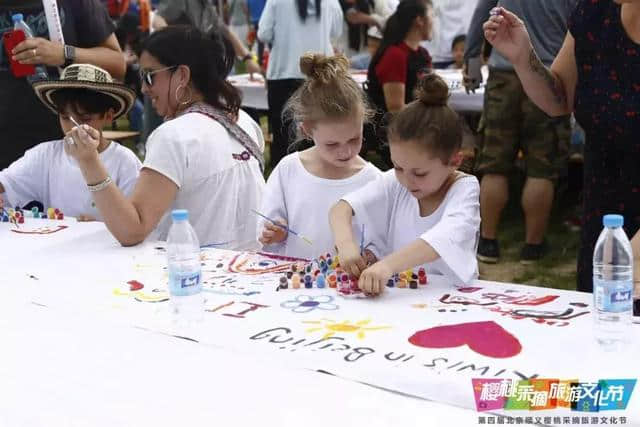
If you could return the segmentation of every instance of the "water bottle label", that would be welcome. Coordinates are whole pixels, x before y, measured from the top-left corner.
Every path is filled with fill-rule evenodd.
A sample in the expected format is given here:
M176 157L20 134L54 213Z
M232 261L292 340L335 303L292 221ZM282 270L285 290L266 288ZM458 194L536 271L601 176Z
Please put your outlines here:
M615 313L620 313L632 310L632 281L611 281L594 279L595 301L596 309L600 311Z
M169 289L170 295L179 296L188 296L200 293L202 288L201 281L201 275L200 271L169 271Z

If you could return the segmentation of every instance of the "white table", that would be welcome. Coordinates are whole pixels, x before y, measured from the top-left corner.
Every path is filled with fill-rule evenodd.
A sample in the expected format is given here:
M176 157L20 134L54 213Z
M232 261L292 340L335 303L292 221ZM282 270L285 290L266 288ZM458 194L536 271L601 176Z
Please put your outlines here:
M163 271L149 264L158 244L152 241L134 248L121 248L101 223L82 223L27 219L22 231L43 224L66 224L69 228L51 235L18 235L10 224L0 223L0 265L2 269L0 308L0 426L100 426L250 424L297 426L357 425L477 426L479 416L490 416L442 402L457 381L453 370L419 379L406 375L393 364L383 377L363 365L347 370L324 368L311 353L293 358L264 341L247 348L248 321L215 314L198 327L184 329L165 325L165 305L140 304L113 296L114 285L132 278L130 274L148 284ZM385 300L360 301L374 320L371 326L395 317L407 323L417 311L397 311L398 304L407 308L411 290L386 293ZM592 373L602 378L639 378L637 345L627 354L606 356ZM579 367L591 359L603 357L594 346L567 335L564 349L558 349L557 361L583 377L586 368ZM553 337L560 329L526 323L532 332L527 349L539 354L557 351L551 347L540 353L537 343ZM396 390L404 384L418 392L414 396L427 396L414 386L416 381L435 381L440 394L429 400L387 390ZM627 412L628 425L640 426L640 391L636 390ZM282 311L274 310L260 318L261 330L283 320ZM576 292L552 291L573 301L585 303L592 297ZM293 298L298 294L293 290L276 293L267 284L261 289L273 297ZM501 286L512 291L538 288L477 282L473 286ZM230 296L209 294L216 304L227 302ZM631 337L640 344L640 326L634 325ZM434 277L425 291L437 289L439 281ZM467 350L455 350L468 362L472 360ZM465 378L462 390L467 399L470 387ZM461 313L443 314L442 320L450 320ZM200 343L178 338L174 335L198 338ZM338 376L317 373L315 369L329 370ZM588 326L590 319L584 316L576 320ZM348 315L346 301L340 301L344 309L343 318ZM479 309L473 313L484 316L486 311ZM511 320L511 328L523 320ZM236 301L252 299L245 295ZM242 337L226 342L236 334Z
M436 70L436 72L450 84L451 94L449 105L455 110L459 112L473 112L477 113L482 112L484 97L484 85L474 93L467 94L462 85L462 73L458 70ZM254 75L254 79L250 78L249 73L230 76L228 80L236 87L241 90L243 98L242 103L243 106L260 110L268 110L267 95L267 90L264 80L261 75ZM366 72L353 71L351 76L359 83L366 81ZM484 71L485 82L487 76L486 66Z
M4 249L0 255L2 296L0 303L0 426L106 426L209 426L213 425L316 426L424 426L475 426L479 415L473 411L387 391L326 374L288 365L284 361L256 354L252 356L197 343L133 326L133 320L117 312L93 312L82 305L92 300L92 291L102 288L109 292L111 285L104 280L105 275L118 275L119 261L137 256L142 248L121 248L101 223L75 224L71 218L62 223L72 225L69 229L46 236L16 235L8 223L0 224L0 244ZM47 287L43 278L24 274L31 269L35 272L59 272L59 281L56 287Z

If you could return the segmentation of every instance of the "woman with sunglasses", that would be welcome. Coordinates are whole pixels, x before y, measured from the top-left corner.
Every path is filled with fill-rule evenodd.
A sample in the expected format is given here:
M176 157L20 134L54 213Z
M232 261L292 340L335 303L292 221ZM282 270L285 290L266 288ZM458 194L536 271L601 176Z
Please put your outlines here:
M81 141L69 151L77 161L107 227L121 244L127 246L140 243L155 230L153 238L166 239L171 222L170 213L171 209L187 209L190 213L190 220L202 245L214 245L238 250L255 248L256 217L250 211L259 207L265 183L262 173L264 142L260 127L247 114L240 110L241 99L238 91L225 80L235 60L229 43L219 35L207 36L192 27L168 27L151 35L143 45L140 60L142 91L149 96L156 110L166 121L152 133L147 142L146 159L132 195L128 200L111 181L95 150L98 132L91 128L75 129L74 139Z

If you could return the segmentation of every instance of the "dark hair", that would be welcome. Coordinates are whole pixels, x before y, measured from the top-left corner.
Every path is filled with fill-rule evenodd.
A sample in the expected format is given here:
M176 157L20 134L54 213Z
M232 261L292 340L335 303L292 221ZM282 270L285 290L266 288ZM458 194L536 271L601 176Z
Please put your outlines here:
M296 0L297 10L298 8L298 14L301 20L305 22L308 15L308 6L309 0ZM320 20L321 14L321 0L315 0L316 19Z
M359 112L363 113L365 123L373 116L374 111L369 105L361 86L349 75L349 61L344 55L326 56L322 54L306 53L300 59L300 70L307 78L300 88L295 91L286 104L283 114L285 120L291 118L295 125L307 120L314 121L328 119L342 119L350 117Z
M141 51L146 51L166 67L184 65L189 67L191 74L191 81L194 86L204 97L206 102L212 106L236 115L241 105L241 96L239 91L226 80L234 64L235 58L233 49L229 41L218 32L212 32L208 35L194 27L186 26L169 26L151 34L142 46Z
M427 8L432 7L432 0L402 0L399 4L396 10L387 20L384 28L382 40L380 46L371 60L369 68L369 73L375 73L375 68L387 49L391 46L401 43L406 37L411 28L414 21L417 17L426 16Z
M455 37L452 42L451 49L454 49L456 45L457 44L462 42L462 43L466 42L466 35L462 34L460 34Z
M121 106L115 99L110 96L90 89L82 88L66 88L57 90L51 93L51 99L59 115L64 113L67 108L71 109L73 113L78 114L83 113L105 115L110 109L117 110Z
M452 155L460 149L462 142L462 129L458 115L447 104L449 96L449 88L447 84L441 77L434 73L430 73L418 82L416 93L417 100L412 102L404 109L394 116L389 128L389 143L394 144L409 141L414 141L427 150L433 156L437 156L444 164L448 163Z

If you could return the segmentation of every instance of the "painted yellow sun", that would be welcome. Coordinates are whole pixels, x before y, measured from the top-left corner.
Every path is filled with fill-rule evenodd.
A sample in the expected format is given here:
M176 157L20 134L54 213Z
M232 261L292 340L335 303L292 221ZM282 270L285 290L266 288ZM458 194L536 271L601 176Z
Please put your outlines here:
M386 329L390 329L390 326L366 326L372 321L369 319L363 320L353 323L349 321L336 322L336 321L329 319L321 319L317 321L303 321L303 323L314 325L318 325L317 327L313 327L306 330L307 333L311 333L319 331L327 331L323 337L323 338L327 338L339 333L356 333L357 338L364 339L366 331L370 331Z

